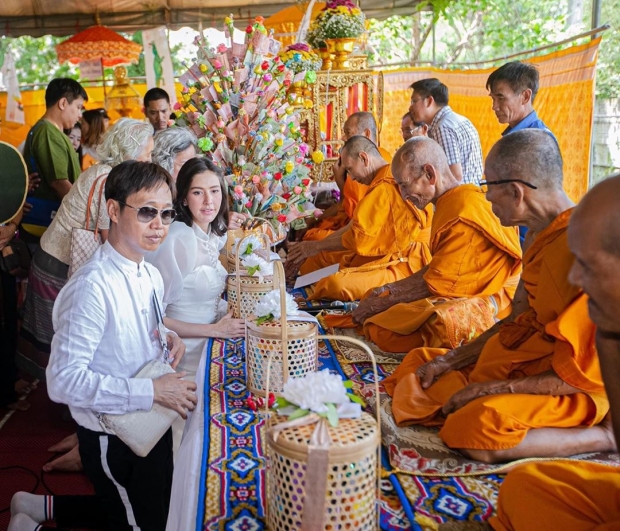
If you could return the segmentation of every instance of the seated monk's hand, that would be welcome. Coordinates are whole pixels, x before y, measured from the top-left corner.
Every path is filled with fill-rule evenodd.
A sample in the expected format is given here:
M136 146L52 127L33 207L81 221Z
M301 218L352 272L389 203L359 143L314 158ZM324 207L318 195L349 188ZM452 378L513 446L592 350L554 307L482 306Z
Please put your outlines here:
M288 249L289 250L286 261L284 265L287 278L294 278L302 265L307 258L314 255L313 250L315 242L311 241L306 242L289 242Z
M359 306L352 311L352 319L354 323L361 325L369 318L388 309L392 304L391 300L388 298L391 292L390 284L385 285L374 289L366 293L360 301Z
M498 381L487 381L489 382L473 383L454 394L442 408L442 414L446 416L462 408L472 401L481 397L510 391L506 389L506 382Z
M420 382L420 384L423 389L427 389L439 378L448 372L452 370L449 362L444 356L440 356L420 366L416 371L416 374Z

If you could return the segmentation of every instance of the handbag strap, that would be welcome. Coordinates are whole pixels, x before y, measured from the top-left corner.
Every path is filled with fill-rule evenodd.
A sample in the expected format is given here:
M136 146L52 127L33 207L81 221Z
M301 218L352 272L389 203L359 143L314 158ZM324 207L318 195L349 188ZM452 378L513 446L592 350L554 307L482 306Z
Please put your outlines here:
M98 224L100 213L101 200L106 178L107 180L108 172L99 176L93 183L90 190L87 203L85 224L84 228L89 231L90 223L90 212L95 190L98 183L103 177L104 180L99 191L98 197L97 210L97 215L95 231L95 235L98 235L99 227L98 229Z
M159 337L160 342L162 349L165 363L171 363L172 359L170 356L170 352L168 346L166 337L162 333L163 328L165 328L163 320L163 313L162 309L161 304L157 296L155 288L153 283L152 299L155 310L156 318L158 327ZM145 263L144 267L152 282L152 277Z

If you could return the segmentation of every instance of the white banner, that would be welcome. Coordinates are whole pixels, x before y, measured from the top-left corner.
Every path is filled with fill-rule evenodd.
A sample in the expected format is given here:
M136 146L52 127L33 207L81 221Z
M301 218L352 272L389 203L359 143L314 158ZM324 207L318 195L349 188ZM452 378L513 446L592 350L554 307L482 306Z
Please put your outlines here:
M146 80L148 89L157 87L154 65L154 55L152 49L153 43L162 62L162 76L163 84L160 86L169 94L171 107L177 102L173 68L165 25L152 29L142 31L143 47L143 51L145 60Z
M1 71L4 84L7 90L7 104L5 118L6 122L13 122L21 124L25 124L25 117L19 88L19 84L15 67L14 59L10 50L7 50L4 60L4 63Z
M100 59L96 59L94 60L90 60L79 62L80 76L82 80L101 80L103 77L103 70L102 63Z

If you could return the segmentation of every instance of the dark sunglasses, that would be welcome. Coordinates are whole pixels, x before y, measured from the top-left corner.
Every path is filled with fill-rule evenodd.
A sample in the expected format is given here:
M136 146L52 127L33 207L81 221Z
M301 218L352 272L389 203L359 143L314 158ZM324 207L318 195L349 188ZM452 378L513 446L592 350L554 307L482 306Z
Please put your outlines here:
M522 184L532 189L537 189L538 187L532 184L520 179L503 179L505 180L490 181L482 180L478 183L483 192L485 192L488 190L488 186L505 184L508 183L517 182Z
M145 223L151 222L159 214L164 225L170 225L176 216L176 212L174 208L159 210L153 207L146 206L138 208L130 205L121 201L117 201L121 204L137 211L137 217L138 221Z

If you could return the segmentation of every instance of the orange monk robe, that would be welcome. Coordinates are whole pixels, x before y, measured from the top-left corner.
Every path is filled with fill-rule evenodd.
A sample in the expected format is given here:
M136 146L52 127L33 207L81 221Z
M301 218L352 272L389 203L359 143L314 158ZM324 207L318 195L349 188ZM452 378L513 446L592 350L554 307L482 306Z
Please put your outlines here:
M321 240L346 226L352 218L357 205L367 192L368 186L358 182L350 178L346 178L343 189L341 202L335 215L320 221L317 226L309 229L303 237L303 241L316 241ZM325 263L320 267L326 267L333 264L338 263L343 254L342 252L337 251L330 253L326 253L321 263ZM382 157L387 162L391 162L392 158L391 154L380 146L378 149ZM302 274L311 272L307 266Z
M430 261L430 253L428 247L432 209L429 205L424 211L410 208L400 195L399 189L391 174L391 165L386 165L377 172L365 196L358 205L353 216L351 228L342 235L342 242L347 252L340 260L340 271L318 282L312 297L316 299L355 300L368 290L406 277L419 270Z
M567 280L573 260L565 235L572 209L559 215L547 228L540 232L525 254L522 278L528 297L530 308L510 323L503 324L498 333L489 339L473 369L448 372L426 390L422 389L415 372L421 365L438 356L446 353L448 349L420 348L412 350L393 374L382 382L392 398L392 410L398 424L444 425L439 435L449 447L456 448L497 450L516 447L531 428L592 426L601 422L609 408L601 377L594 341L595 328L588 316L587 298ZM582 392L564 396L495 394L475 399L443 420L439 414L442 407L454 394L471 383L520 378L538 374L552 370L564 381Z
M515 531L541 529L569 531L611 531L620 529L620 475L618 467L590 462L541 462L518 466L508 474L501 486L498 501L497 514L488 521L496 531Z
M510 314L512 300L521 274L521 251L517 229L513 227L503 227L493 212L491 206L478 186L469 184L456 187L443 194L437 201L432 224L430 246L432 259L423 278L433 297L412 302L398 304L364 322L364 334L386 352L405 352L421 346L453 348L476 337L493 325L495 316L502 318Z

